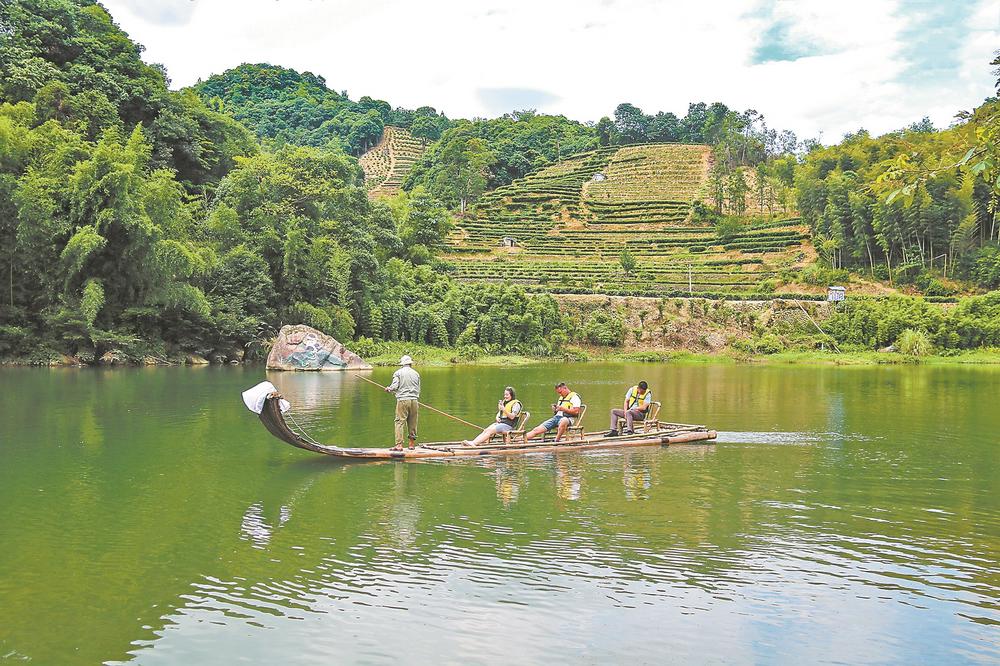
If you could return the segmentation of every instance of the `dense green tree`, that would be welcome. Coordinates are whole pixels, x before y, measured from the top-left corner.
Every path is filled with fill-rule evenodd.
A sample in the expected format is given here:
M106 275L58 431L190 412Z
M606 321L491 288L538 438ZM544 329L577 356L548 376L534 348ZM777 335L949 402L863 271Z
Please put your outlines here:
M962 167L959 159L981 130L979 123L987 121L997 102L989 102L964 124L936 133L923 123L876 138L863 130L849 135L838 145L817 148L808 153L795 173L798 208L819 239L819 246L832 265L863 268L877 277L906 282L919 280L926 288L941 292L941 285L922 275L932 270L944 275L976 280L973 267L978 249L998 241L993 216L995 196L987 180L969 164ZM902 165L918 170L918 164L953 164L949 169L933 168L901 197L889 196L885 185Z
M680 120L675 114L668 112L659 112L651 118L648 125L647 134L650 141L657 142L677 142L681 140L682 136L682 129Z
M258 137L281 144L287 143L319 147L334 143L357 157L377 143L386 124L414 129L414 135L427 140L436 140L450 124L447 118L430 107L420 107L415 111L399 108L393 109L388 102L365 96L356 102L328 87L324 77L267 64L244 64L194 85L193 89L204 102L215 110L229 115L252 129Z
M463 213L467 204L474 201L486 189L488 182L488 169L496 159L483 140L476 136L470 123L449 130L433 150L433 159L426 171L421 171L415 178L412 173L408 183L426 183L427 189L436 197L450 206L459 209Z
M438 176L442 159L454 163L455 151L472 139L478 139L489 154L485 168L486 188L491 189L506 184L564 156L594 148L598 145L595 129L561 116L538 115L530 111L520 111L492 120L461 121L442 134L440 140L432 144L411 171L403 185L408 189L421 185L428 188L452 206L459 206L459 198L436 191L434 183Z
M418 246L431 250L438 250L451 227L450 216L445 208L428 192L423 187L417 187L407 198L406 214L399 224L400 238L407 253L412 258L413 249Z
M595 128L600 146L607 146L611 145L612 140L615 128L614 123L611 119L604 115L597 123Z
M613 142L620 145L649 142L648 133L651 119L643 113L640 109L629 103L622 103L617 106L614 113L614 133Z
M622 249L619 255L619 263L623 271L626 276L631 275L635 270L637 266L637 261L632 253L628 249L627 245L623 245Z
M114 24L107 12L98 4L84 0L14 0L4 5L5 21L11 30L0 43L0 92L6 101L31 101L43 87L54 81L65 83L70 94L98 93L115 107L126 125L150 121L155 117L166 94L166 82L159 68L145 64L140 57L142 49Z

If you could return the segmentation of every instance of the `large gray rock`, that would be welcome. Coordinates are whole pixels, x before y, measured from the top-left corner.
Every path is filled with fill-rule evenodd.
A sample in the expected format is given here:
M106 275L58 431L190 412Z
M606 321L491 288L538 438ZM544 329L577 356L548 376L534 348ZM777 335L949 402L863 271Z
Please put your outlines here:
M282 327L267 359L267 370L332 370L371 369L371 365L367 364L362 358L347 349L334 338L306 325L287 325Z

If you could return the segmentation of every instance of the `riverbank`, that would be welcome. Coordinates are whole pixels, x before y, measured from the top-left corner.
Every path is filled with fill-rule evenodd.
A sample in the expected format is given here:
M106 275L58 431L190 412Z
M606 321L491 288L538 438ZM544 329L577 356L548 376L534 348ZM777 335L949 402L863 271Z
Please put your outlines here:
M371 349L362 349L365 360L374 366L396 366L401 355L409 354L419 366L436 367L467 365L490 367L503 366L519 366L543 363L633 362L642 363L788 365L837 366L913 365L1000 365L1000 348L987 348L942 354L915 356L894 352L881 352L865 350L845 350L840 352L828 350L786 351L773 354L753 354L727 347L717 352L699 352L665 349L636 350L593 346L568 346L551 355L492 354L476 349L446 348L403 342L380 342ZM151 359L141 363L118 362L111 364L87 364L74 357L56 355L51 358L14 358L0 359L0 366L85 367L133 367L189 365L200 366L242 363L211 361L192 355L181 355L168 359ZM262 364L263 360L247 361L247 365Z
M895 352L855 351L790 351L773 354L748 354L729 349L716 353L700 353L681 350L652 350L642 351L572 346L565 348L561 353L548 356L504 355L463 355L461 350L396 342L381 343L379 352L365 359L374 366L395 366L403 353L412 356L417 364L429 367L457 365L505 366L552 362L630 362L653 363L704 364L828 365L891 365L914 364L941 365L1000 364L1000 348L983 349L945 355L910 356Z

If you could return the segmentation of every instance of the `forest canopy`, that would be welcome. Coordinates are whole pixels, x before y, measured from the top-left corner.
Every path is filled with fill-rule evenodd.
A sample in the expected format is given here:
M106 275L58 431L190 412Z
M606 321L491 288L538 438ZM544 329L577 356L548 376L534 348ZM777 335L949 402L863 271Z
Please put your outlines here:
M402 110L365 98L356 103L328 90L320 78L281 69L248 65L201 84L209 103L190 90L170 92L162 68L141 62L141 48L128 39L99 4L85 0L4 3L0 20L8 30L0 47L0 193L0 274L5 278L0 311L0 355L45 358L58 351L94 361L110 353L121 359L163 358L185 352L240 357L269 339L283 322L307 322L348 341L358 336L439 344L500 345L546 348L546 337L563 324L552 300L500 286L485 289L456 284L425 265L448 229L449 216L440 203L420 187L390 206L369 201L354 154L377 137L384 122L413 127L431 141L449 121L432 109ZM508 319L517 324L498 330L491 322ZM241 109L241 118L228 115L227 102ZM243 123L248 121L265 139L263 144ZM369 118L379 129L370 129L358 118ZM266 125L276 117L289 123Z

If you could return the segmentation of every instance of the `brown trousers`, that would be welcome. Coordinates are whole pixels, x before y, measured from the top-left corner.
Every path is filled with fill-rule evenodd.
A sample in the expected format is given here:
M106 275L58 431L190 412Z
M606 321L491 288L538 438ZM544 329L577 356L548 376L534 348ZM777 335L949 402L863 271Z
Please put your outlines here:
M611 412L611 421L610 430L616 430L620 419L625 417L626 423L626 429L630 431L634 430L633 421L637 419L641 421L646 416L644 411L637 409L631 409L627 412L621 409L613 409Z
M411 446L417 437L418 402L414 399L397 400L394 423L395 429L395 445L402 446L407 436L410 440Z

